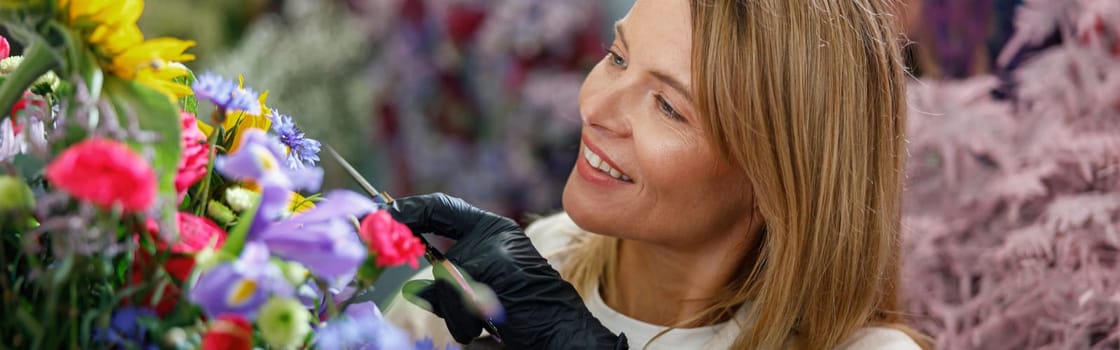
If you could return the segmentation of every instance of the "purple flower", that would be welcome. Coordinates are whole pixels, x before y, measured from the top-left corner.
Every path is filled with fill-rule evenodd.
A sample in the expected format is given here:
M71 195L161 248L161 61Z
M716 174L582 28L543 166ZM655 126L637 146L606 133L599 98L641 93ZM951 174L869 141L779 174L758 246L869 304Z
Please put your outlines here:
M317 167L296 169L280 166L280 160L283 156L284 146L274 137L261 130L251 129L245 131L241 147L236 153L216 159L215 168L224 175L239 180L253 180L262 188L260 207L250 229L250 234L254 235L264 229L268 223L285 215L291 198L291 191L302 189L316 191L322 182L323 170Z
M391 349L413 349L416 345L411 339L408 333L388 323L378 316L367 315L360 317L343 317L329 321L317 334L315 342L317 348L326 349L366 349L370 350Z
M253 115L259 115L262 113L258 94L249 88L242 88L236 83L211 72L206 72L196 78L192 86L196 98L209 101L226 112L234 112L241 111Z
M285 259L301 263L317 276L332 282L351 279L358 267L366 259L367 250L358 237L351 219L376 209L376 204L362 195L350 191L336 190L327 194L324 200L311 210L271 224L255 237L262 242L275 254Z
M111 318L110 323L108 328L95 330L94 341L103 345L112 345L124 348L159 349L155 343L148 342L147 335L147 331L140 321L141 318L156 318L157 314L152 309L139 307L125 307L114 312Z
M293 169L280 166L279 160L284 158L284 145L277 139L258 129L247 129L244 134L241 147L237 152L227 156L219 157L216 161L215 166L223 175L236 179L250 179L255 181L262 187L276 186L288 190L296 190L303 189L311 191L317 190L322 180L323 172L321 168L311 168Z
M280 140L288 149L287 165L291 168L300 168L314 166L320 159L318 154L321 149L321 144L319 141L312 139L306 137L304 132L297 127L290 116L284 115L274 110L271 113L273 123L271 127L273 132L277 134Z
M249 242L245 246L241 256L237 261L217 266L202 275L190 291L190 300L201 307L208 317L215 318L227 313L239 314L251 320L255 318L259 308L271 295L290 296L294 294L294 288L287 282L278 266L269 263L269 249L259 242Z

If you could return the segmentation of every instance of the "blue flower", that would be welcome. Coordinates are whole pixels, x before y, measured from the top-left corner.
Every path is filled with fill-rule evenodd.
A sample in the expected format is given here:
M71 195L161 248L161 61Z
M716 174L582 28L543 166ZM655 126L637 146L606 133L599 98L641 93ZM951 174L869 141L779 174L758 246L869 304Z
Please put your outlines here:
M226 112L236 112L241 111L253 115L259 115L262 113L258 94L251 89L239 87L239 84L233 81L222 77L212 72L206 72L196 78L192 86L194 92L197 99L205 100L210 102Z
M306 137L304 132L297 127L290 116L284 115L274 110L271 115L273 116L272 131L279 136L281 143L288 147L288 166L292 168L300 168L314 166L320 159L318 154L321 149L321 144L319 141L312 139Z
M379 317L371 315L356 318L344 317L331 320L317 333L315 343L317 348L324 349L363 349L376 350L399 349L413 349L417 344L412 341L408 333L390 324Z
M140 321L141 318L154 318L158 315L152 310L147 308L133 307L125 307L114 312L111 318L109 327L96 330L94 336L95 341L104 345L115 345L124 348L158 349L158 346L148 341L147 336L147 331Z

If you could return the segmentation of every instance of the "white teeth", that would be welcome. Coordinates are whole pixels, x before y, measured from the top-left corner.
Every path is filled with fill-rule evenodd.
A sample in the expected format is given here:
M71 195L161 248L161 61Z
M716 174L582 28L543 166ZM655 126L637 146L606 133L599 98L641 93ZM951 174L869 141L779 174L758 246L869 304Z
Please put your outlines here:
M585 147L584 152L584 158L591 166L617 179L629 182L632 179L617 170L612 168L608 163L604 161L595 153L588 148Z

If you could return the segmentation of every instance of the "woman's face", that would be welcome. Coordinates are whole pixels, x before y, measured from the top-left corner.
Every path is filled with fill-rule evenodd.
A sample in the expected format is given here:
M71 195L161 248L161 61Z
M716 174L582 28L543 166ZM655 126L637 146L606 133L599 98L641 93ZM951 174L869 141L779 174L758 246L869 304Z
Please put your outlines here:
M689 0L638 0L627 16L617 23L614 40L605 56L588 75L581 89L579 99L582 118L582 138L580 155L566 185L563 197L564 208L580 227L591 232L622 238L683 246L701 245L726 234L747 216L753 206L747 179L713 148L690 96L690 65L691 33Z

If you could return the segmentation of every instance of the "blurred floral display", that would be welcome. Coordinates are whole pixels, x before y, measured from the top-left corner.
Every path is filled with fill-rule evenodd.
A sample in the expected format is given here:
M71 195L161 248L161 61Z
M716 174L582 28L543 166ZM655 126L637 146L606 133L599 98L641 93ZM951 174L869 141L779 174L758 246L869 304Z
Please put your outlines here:
M558 209L560 195L576 153L580 121L577 95L585 74L602 55L604 16L596 0L545 1L503 0L499 1L387 0L366 0L364 9L394 13L370 67L375 81L376 138L388 146L380 149L389 186L396 193L448 192L464 198L481 207L516 217L528 212L542 213Z
M13 55L8 37L0 36L0 274L2 301L0 329L7 347L35 349L86 348L200 349L311 348L435 349L431 341L414 342L412 336L382 320L378 307L366 297L386 268L405 264L417 269L425 244L383 210L389 199L345 190L320 191L324 170L318 165L324 144L304 131L294 117L273 108L286 93L254 90L252 81L206 72L197 75L185 64L195 60L193 40L146 36L136 24L146 4L141 0L54 0L1 3L0 24L21 49Z
M918 326L935 337L938 349L1114 349L1120 346L1120 2L1105 0L1028 0L1015 11L1015 32L995 60L1002 68L1021 58L1022 63L1001 76L983 75L956 81L922 80L911 84L909 184L906 195L903 279L907 306Z

